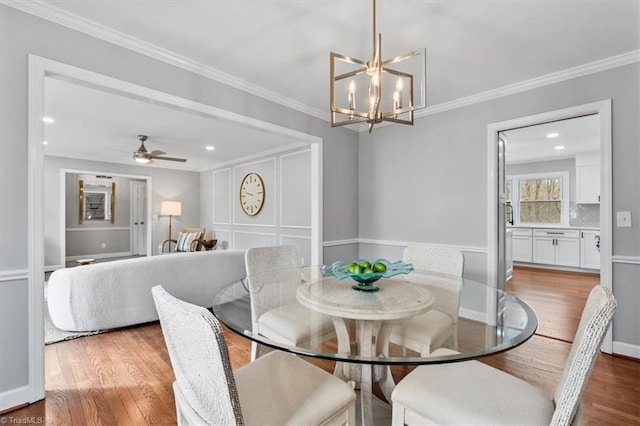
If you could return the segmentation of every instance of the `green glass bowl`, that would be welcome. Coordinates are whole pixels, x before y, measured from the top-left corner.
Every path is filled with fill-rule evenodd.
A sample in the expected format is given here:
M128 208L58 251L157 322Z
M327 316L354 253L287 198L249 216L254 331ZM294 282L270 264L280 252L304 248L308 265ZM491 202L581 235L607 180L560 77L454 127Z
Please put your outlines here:
M401 261L391 262L385 259L376 259L372 264L379 262L384 264L387 268L385 272L362 273L356 274L347 272L349 265L354 262L359 264L366 259L358 259L351 262L341 261L337 261L329 265L322 266L322 274L326 276L330 275L340 280L350 278L356 281L360 286L370 286L381 278L387 278L402 274L406 274L414 270L413 264L405 263Z

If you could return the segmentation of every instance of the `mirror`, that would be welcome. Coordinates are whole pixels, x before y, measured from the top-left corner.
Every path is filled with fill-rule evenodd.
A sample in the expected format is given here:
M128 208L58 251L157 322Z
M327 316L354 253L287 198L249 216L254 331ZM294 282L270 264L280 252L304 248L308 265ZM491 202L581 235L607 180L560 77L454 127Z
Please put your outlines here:
M85 184L84 180L79 180L79 223L81 224L86 221L110 221L113 225L114 221L115 195L115 182L111 182L110 184L90 183Z

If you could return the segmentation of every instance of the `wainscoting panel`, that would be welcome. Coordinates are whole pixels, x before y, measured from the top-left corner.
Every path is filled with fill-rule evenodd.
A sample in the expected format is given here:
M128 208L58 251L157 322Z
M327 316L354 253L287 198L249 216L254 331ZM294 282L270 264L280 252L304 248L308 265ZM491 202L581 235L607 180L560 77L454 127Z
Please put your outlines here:
M227 168L213 172L213 206L212 210L213 214L213 224L231 224L231 200L234 198L231 196L232 186L232 180L231 169Z
M214 237L217 241L216 249L232 249L235 248L231 246L231 242L232 234L230 230L220 229L213 229L213 233Z
M233 231L233 249L246 249L254 247L264 247L276 245L276 235L273 233L267 233L243 231Z
M280 245L291 245L295 246L298 253L300 265L304 265L306 266L310 265L311 259L311 238L306 236L280 235Z

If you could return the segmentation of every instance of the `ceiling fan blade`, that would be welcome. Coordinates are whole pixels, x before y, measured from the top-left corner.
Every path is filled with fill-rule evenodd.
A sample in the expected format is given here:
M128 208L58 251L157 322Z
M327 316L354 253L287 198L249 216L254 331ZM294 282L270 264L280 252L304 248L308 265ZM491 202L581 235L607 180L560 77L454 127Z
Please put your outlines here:
M151 158L159 160L163 160L179 162L186 162L187 160L188 159L172 157L158 156L151 156Z
M158 150L154 150L149 153L152 156L157 156L166 154L165 152Z

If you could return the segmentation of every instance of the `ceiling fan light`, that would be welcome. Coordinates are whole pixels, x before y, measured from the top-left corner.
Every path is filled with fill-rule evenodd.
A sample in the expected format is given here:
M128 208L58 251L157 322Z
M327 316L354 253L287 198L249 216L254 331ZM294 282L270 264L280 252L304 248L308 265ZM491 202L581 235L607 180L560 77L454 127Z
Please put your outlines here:
M142 157L138 157L134 156L135 161L142 164L146 164L150 163L150 159L148 158Z

